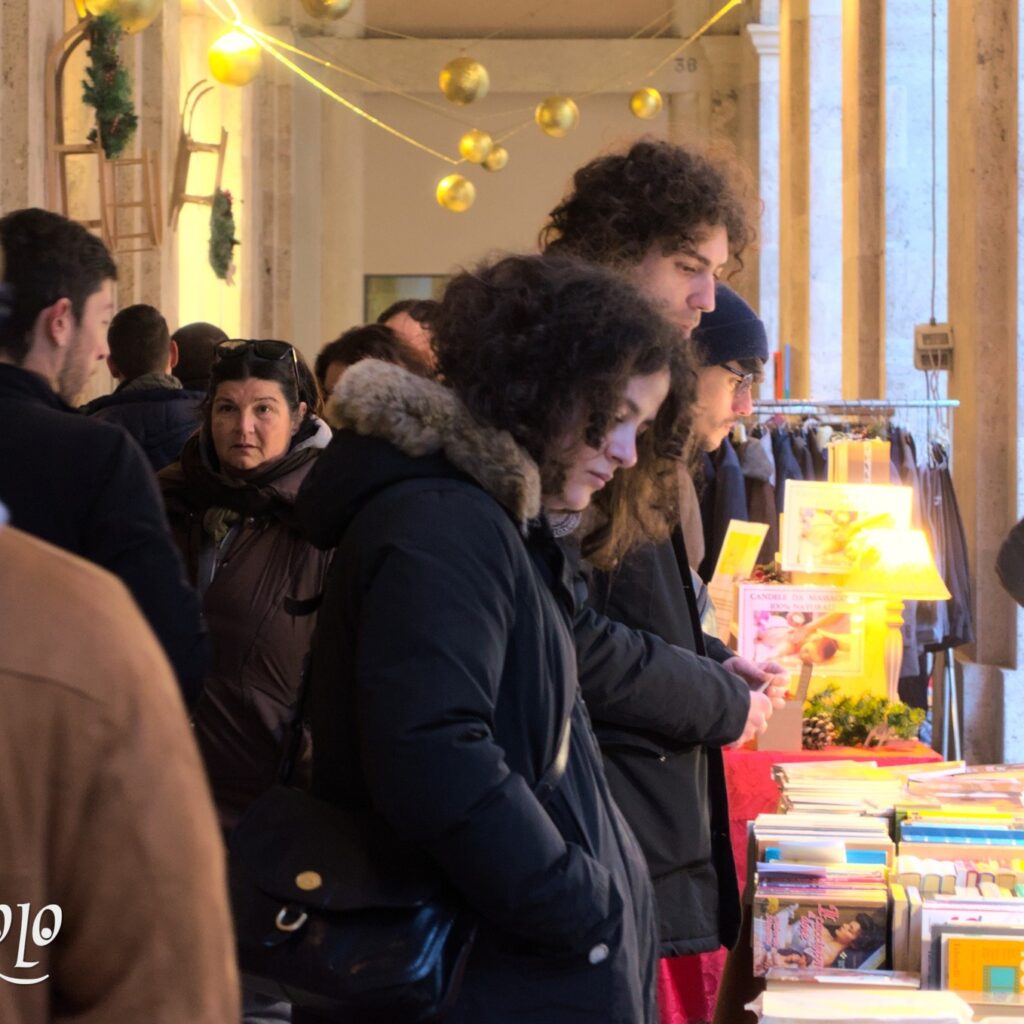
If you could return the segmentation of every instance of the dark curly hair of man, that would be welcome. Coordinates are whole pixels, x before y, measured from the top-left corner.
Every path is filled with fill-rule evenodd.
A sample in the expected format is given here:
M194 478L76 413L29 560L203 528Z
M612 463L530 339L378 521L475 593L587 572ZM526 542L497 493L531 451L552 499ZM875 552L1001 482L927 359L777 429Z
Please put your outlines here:
M738 162L665 141L643 138L626 152L598 157L574 173L572 190L553 211L539 236L542 250L569 252L587 261L610 265L634 266L655 248L665 256L700 242L702 228L720 226L726 229L730 254L742 265L741 253L754 241L757 203L752 181Z
M686 429L685 415L692 395L693 377L689 359L674 330L638 292L614 272L561 255L511 256L451 279L433 323L439 374L478 420L509 432L539 465L543 494L558 494L564 480L570 437L582 437L592 448L600 447L613 422L630 378L670 370L671 389L644 441L668 457L679 452Z

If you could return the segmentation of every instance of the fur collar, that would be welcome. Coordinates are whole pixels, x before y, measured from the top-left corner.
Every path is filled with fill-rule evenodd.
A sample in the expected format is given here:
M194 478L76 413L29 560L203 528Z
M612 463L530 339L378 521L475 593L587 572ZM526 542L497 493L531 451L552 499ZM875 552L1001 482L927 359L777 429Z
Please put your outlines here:
M435 381L420 377L399 366L377 360L364 360L347 370L336 386L330 400L328 419L335 427L386 440L411 458L442 452L455 467L471 476L523 525L540 513L540 476L535 462L513 439L509 433L488 426L473 418L452 391Z

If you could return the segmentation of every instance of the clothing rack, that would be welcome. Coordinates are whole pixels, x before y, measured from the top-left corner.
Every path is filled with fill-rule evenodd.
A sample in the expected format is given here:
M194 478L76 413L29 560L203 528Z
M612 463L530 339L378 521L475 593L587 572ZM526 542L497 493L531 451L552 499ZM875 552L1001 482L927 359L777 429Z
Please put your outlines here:
M871 399L827 400L787 399L758 401L754 403L753 415L813 415L872 413L889 413L907 409L939 410L959 408L960 402L954 399L924 399L902 400ZM933 746L947 759L961 757L960 715L958 693L958 686L952 648L939 651L933 665L933 699L932 712Z
M902 400L872 399L827 400L784 399L786 400L759 400L754 403L754 414L764 413L811 414L825 412L867 412L916 408L923 409L958 408L960 404L959 400L951 399L924 399Z

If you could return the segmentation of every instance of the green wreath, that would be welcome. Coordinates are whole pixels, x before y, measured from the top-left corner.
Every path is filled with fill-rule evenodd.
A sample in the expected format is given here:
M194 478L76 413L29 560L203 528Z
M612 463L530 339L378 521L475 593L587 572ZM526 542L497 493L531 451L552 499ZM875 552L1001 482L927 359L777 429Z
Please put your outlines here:
M232 198L229 192L218 189L214 194L211 211L209 250L209 262L215 274L219 279L228 280L232 267L233 248L240 243L234 236L235 230L235 223L232 210Z
M114 159L122 153L134 136L138 123L132 99L132 84L127 71L121 63L117 47L124 33L119 20L113 14L104 14L92 20L88 29L91 46L88 52L91 62L86 71L87 78L83 82L83 101L95 108L97 125L88 135L89 140L95 142L98 137L107 159Z

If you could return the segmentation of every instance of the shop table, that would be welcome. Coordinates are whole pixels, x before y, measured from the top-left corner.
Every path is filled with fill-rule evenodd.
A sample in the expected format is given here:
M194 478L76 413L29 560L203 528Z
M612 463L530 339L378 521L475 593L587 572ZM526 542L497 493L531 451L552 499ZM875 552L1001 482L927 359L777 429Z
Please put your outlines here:
M772 777L771 767L778 763L801 761L859 759L891 765L940 761L940 755L922 743L906 743L895 747L873 748L830 747L820 751L727 750L723 752L729 803L730 835L740 889L745 888L747 873L747 824L760 814L775 812L781 795ZM713 953L662 960L659 968L658 991L661 1024L701 1024L712 1020L718 991L726 961L726 951L721 949Z

